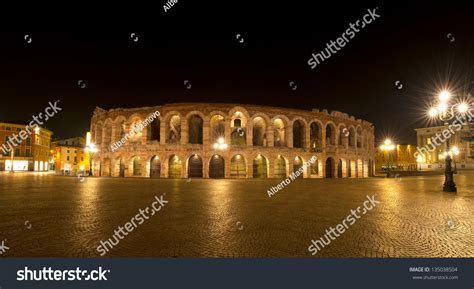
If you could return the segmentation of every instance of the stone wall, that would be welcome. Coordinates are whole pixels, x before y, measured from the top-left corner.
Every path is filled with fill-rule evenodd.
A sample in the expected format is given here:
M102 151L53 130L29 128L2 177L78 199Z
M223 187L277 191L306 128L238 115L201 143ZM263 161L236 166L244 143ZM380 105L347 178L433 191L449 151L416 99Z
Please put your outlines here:
M310 111L266 106L234 104L188 103L177 103L160 106L126 109L120 108L108 110L96 108L91 121L91 136L99 151L93 155L93 172L95 176L156 177L223 177L227 178L234 177L248 178L257 177L282 177L282 171L287 176L315 154L317 162L312 169L308 168L304 171L304 178L339 177L367 177L373 175L374 161L374 128L372 124L341 112L314 109ZM135 126L157 111L161 114L154 121L116 150L111 149L111 145L120 139Z

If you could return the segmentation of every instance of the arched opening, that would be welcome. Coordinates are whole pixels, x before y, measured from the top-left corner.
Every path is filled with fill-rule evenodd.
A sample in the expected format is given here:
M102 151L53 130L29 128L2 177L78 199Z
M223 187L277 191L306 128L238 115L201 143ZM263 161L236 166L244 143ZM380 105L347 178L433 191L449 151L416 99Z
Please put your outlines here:
M240 177L246 177L246 165L244 157L240 155L234 155L236 156L232 157L230 165L230 176L233 177L239 178Z
M336 130L333 124L329 123L326 126L326 145L335 145L336 143Z
M143 128L142 119L141 119L138 117L133 117L130 123L129 134L129 141L133 143L140 143L142 142L143 132Z
M295 172L299 170L303 167L303 162L302 158L297 156L297 158L296 156L293 162L293 172ZM298 178L303 178L303 173L299 175Z
M93 176L101 176L101 163L100 159L96 159L98 160L94 160L92 164L93 164ZM42 171L43 169L43 162L40 161L39 163L40 167L39 170Z
M189 143L192 144L202 144L203 142L203 119L198 115L191 115L188 120L189 136Z
M347 142L348 136L348 129L343 126L339 126L338 131L339 129L338 144L340 146L345 146Z
M105 176L110 177L111 175L111 160L109 158L105 158L103 164L103 171L102 175Z
M188 178L202 178L203 176L203 164L202 159L199 155L195 154L188 158Z
M160 120L159 118L155 118L149 125L148 134L148 140L155 141L160 141Z
M141 161L140 157L136 156L132 158L132 172L133 176L141 176Z
M106 121L106 122L103 129L103 135L104 145L108 146L109 145L111 144L112 140L112 122L110 121Z
M356 139L357 148L361 148L362 146L363 139L362 130L360 127L358 127L356 133L357 136Z
M363 162L363 177L365 178L369 177L369 171L368 162L369 161L365 160Z
M363 161L360 159L358 159L357 162L357 176L358 178L362 178L363 176Z
M274 120L274 146L277 147L281 147L286 146L286 131L285 123L279 118Z
M285 178L287 177L286 170L286 161L280 154L275 161L274 170L274 177L277 178Z
M253 178L266 178L268 177L267 172L267 162L266 158L259 154L253 161Z
M369 165L368 170L368 175L369 177L373 177L374 175L374 166L373 161L371 158L369 161L368 167Z
M342 160L340 160L338 161L337 172L337 176L338 178L342 178L343 176L343 165Z
M168 174L169 178L181 178L181 172L182 166L181 161L178 156L174 155L171 155L169 159L168 170Z
M117 175L119 177L124 177L125 175L125 166L121 157L120 157L116 159L115 164L115 175Z
M150 161L150 178L160 178L161 172L161 162L158 156L154 156Z
M326 159L325 168L326 178L333 178L334 176L333 172L334 168L334 159L330 157Z
M357 162L355 161L350 161L350 170L351 168L350 172L351 178L356 178L357 176Z
M319 161L317 160L315 161L314 162L310 164L310 175L315 176L319 176Z
M121 140L125 135L126 130L125 117L121 116L120 116L116 118L113 123L113 127L115 131L113 137L113 142L115 142Z
M352 126L349 130L349 137L348 135L349 141L349 146L351 147L355 147L356 143L355 145L355 137L356 135L355 130Z
M241 146L245 146L247 142L246 139L246 119L243 113L237 111L232 115L231 124L231 145Z
M347 175L350 179L352 176L351 161L349 160L347 160Z
M102 131L103 127L102 123L98 123L95 127L95 136L94 141L96 145L98 145L102 144Z
M300 120L296 120L293 124L293 147L296 148L302 148L304 147L305 135L305 130L304 123Z
M253 146L265 146L267 145L266 134L266 125L265 120L261 117L255 117L253 120Z
M167 143L173 144L174 143L179 143L181 138L181 119L179 115L173 115L169 120L167 123Z
M217 142L219 138L224 138L225 136L225 121L223 116L221 115L215 115L211 117L210 122L210 143L212 144Z
M321 141L321 130L320 125L316 122L312 122L310 126L310 145L311 151L316 152L320 151L322 150Z
M212 178L224 178L225 171L225 167L224 158L219 155L215 155L211 157L209 165L209 177Z

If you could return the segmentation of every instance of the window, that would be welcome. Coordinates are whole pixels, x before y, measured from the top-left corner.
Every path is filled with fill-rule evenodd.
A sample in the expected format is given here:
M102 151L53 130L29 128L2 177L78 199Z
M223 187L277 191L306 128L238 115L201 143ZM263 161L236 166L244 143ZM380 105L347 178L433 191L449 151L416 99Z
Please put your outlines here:
M70 151L71 150L67 149L67 153L70 153Z
M8 131L11 131L11 127L6 127L7 132Z
M8 142L9 140L9 136L5 136L5 142Z
M68 141L65 141L65 144L68 145Z
M67 156L66 160L67 159L68 162L70 160L70 156Z
M18 149L15 149L14 155L16 156L20 156L20 149L16 148Z
M30 149L26 149L25 151L25 155L26 157L30 157Z
M22 130L19 128L17 128L16 131L19 132Z
M84 161L84 159L85 158L81 157L81 161Z
M27 146L31 146L31 139L28 137L26 140L26 144Z
M74 156L74 161L76 164L77 160L77 156Z
M77 150L74 150L74 153L77 154Z

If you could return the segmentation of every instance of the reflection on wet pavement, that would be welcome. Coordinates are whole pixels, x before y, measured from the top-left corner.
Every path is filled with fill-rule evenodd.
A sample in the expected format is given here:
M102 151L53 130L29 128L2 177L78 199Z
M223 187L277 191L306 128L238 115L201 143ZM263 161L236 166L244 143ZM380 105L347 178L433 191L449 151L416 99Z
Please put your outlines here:
M61 177L44 174L0 173L0 240L7 239L10 250L2 256L88 257L100 256L96 249L100 241L109 238L118 225L122 225L137 213L137 209L149 206L154 196L166 193L167 207L158 215L142 224L105 256L198 257L311 257L308 247L311 241L323 235L326 229L339 223L369 195L375 194L379 204L328 246L319 251L316 257L474 257L474 219L472 213L474 209L474 172L463 172L455 177L459 194L441 193L443 176L405 177L401 180L377 178L367 179L337 179L297 180L269 199L266 189L277 184L280 180L206 180L202 179L182 180L129 178L86 178L82 183L73 177Z

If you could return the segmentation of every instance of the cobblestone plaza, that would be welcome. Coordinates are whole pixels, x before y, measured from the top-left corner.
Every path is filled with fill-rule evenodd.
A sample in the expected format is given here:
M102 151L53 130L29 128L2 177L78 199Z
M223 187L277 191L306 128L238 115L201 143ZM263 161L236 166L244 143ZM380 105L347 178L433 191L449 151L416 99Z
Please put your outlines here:
M278 179L201 179L89 178L62 177L41 173L0 173L0 237L10 249L0 257L24 256L61 257L94 257L99 255L96 249L101 240L107 240L118 226L123 224L136 214L139 209L150 205L154 198L163 194L169 202L158 214L140 225L105 256L192 257L312 257L308 250L311 240L322 237L326 229L336 225L365 200L367 195L375 195L380 204L362 217L343 234L320 251L315 257L474 257L474 217L474 172L461 172L455 177L458 188L458 194L441 193L443 176L406 177L393 179L379 178L355 179L298 179L269 199L267 189L279 183Z

